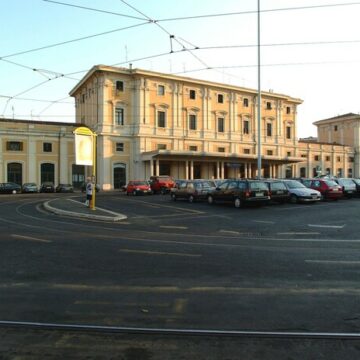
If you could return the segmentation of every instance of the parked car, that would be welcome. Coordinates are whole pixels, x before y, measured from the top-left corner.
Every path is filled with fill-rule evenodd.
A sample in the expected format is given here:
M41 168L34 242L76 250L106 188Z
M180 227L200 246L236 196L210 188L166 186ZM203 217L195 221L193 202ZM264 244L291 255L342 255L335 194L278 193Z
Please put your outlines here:
M227 180L208 194L207 199L209 204L212 204L216 202L232 202L236 208L239 208L246 204L250 204L250 203L263 205L269 203L270 199L270 191L267 184L263 181L255 180L246 180L240 179L238 180Z
M333 180L325 178L316 178L314 179L305 179L303 180L303 184L307 187L312 189L317 190L321 193L321 196L322 200L336 200L340 199L343 195L342 187L339 185Z
M354 178L351 180L355 183L356 189L356 194L359 198L360 196L360 179Z
M148 181L134 180L133 181L129 181L129 182L126 187L126 195L131 195L129 194L136 195L152 194L152 191L150 185Z
M290 199L290 195L289 191L286 186L282 181L278 180L271 180L271 179L265 181L269 188L270 192L271 201L279 203L285 203L289 201Z
M335 180L342 188L344 197L349 198L351 198L355 196L357 192L356 188L356 184L349 178L336 178Z
M86 191L86 183L84 183L81 185L81 189L82 193L85 193ZM100 190L100 185L98 184L96 184L95 187L96 192L99 192Z
M56 192L63 192L61 193L69 192L73 192L74 190L72 185L70 184L60 184L55 188Z
M55 192L55 187L53 183L51 182L45 182L41 185L40 189L40 193L51 193Z
M150 179L150 185L153 192L154 193L160 193L162 194L169 193L171 189L175 186L175 182L173 178L169 176L164 175L162 176L151 176Z
M191 203L198 200L203 200L207 199L208 194L216 188L216 186L213 180L205 180L197 179L195 180L187 180L183 181L175 187L171 189L170 195L172 200L175 201L179 198L186 199Z
M313 203L321 200L321 194L319 191L312 189L308 188L303 184L296 180L282 180L286 186L289 191L290 195L290 202L293 203L308 202Z
M37 193L38 191L38 187L36 183L24 183L21 189L22 193Z
M21 191L21 186L15 183L11 182L8 182L4 183L0 183L0 193L7 194L13 194L20 193Z

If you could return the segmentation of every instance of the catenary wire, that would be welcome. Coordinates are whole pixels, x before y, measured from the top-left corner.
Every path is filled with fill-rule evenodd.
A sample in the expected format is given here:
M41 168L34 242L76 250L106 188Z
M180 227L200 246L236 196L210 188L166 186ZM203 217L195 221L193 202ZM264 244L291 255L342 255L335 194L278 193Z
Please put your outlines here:
M82 6L57 1L49 0L42 0L45 2L61 5L78 8L80 9L98 12L108 14L113 15L130 18L140 20L147 20L144 18L142 18L125 14L109 11L98 9Z

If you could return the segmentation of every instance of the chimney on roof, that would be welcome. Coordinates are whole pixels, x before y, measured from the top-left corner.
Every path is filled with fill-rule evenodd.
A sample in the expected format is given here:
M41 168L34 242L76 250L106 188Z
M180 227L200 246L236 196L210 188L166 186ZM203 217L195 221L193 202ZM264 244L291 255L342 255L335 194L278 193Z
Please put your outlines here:
M129 70L132 70L132 63L129 63Z

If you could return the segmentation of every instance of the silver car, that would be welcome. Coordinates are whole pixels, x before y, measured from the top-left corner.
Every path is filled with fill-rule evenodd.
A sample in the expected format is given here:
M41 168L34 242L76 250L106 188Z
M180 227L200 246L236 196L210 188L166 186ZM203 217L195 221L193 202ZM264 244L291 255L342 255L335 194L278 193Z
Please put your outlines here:
M296 180L283 180L284 183L289 191L290 195L290 202L292 203L309 202L313 203L321 200L321 194L319 191L312 189L308 188L298 181Z

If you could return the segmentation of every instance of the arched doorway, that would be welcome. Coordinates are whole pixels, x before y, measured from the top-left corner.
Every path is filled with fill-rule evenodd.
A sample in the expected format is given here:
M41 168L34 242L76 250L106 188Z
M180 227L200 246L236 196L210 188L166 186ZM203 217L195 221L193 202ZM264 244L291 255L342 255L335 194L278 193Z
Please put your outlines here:
M22 164L20 163L8 163L7 166L7 181L9 182L13 182L17 184L22 185Z
M50 163L45 163L41 164L41 184L45 182L50 182L54 183L55 181L55 168L54 164Z
M113 173L113 185L114 189L119 189L127 183L126 178L126 164L122 163L116 163L118 164L114 164Z

